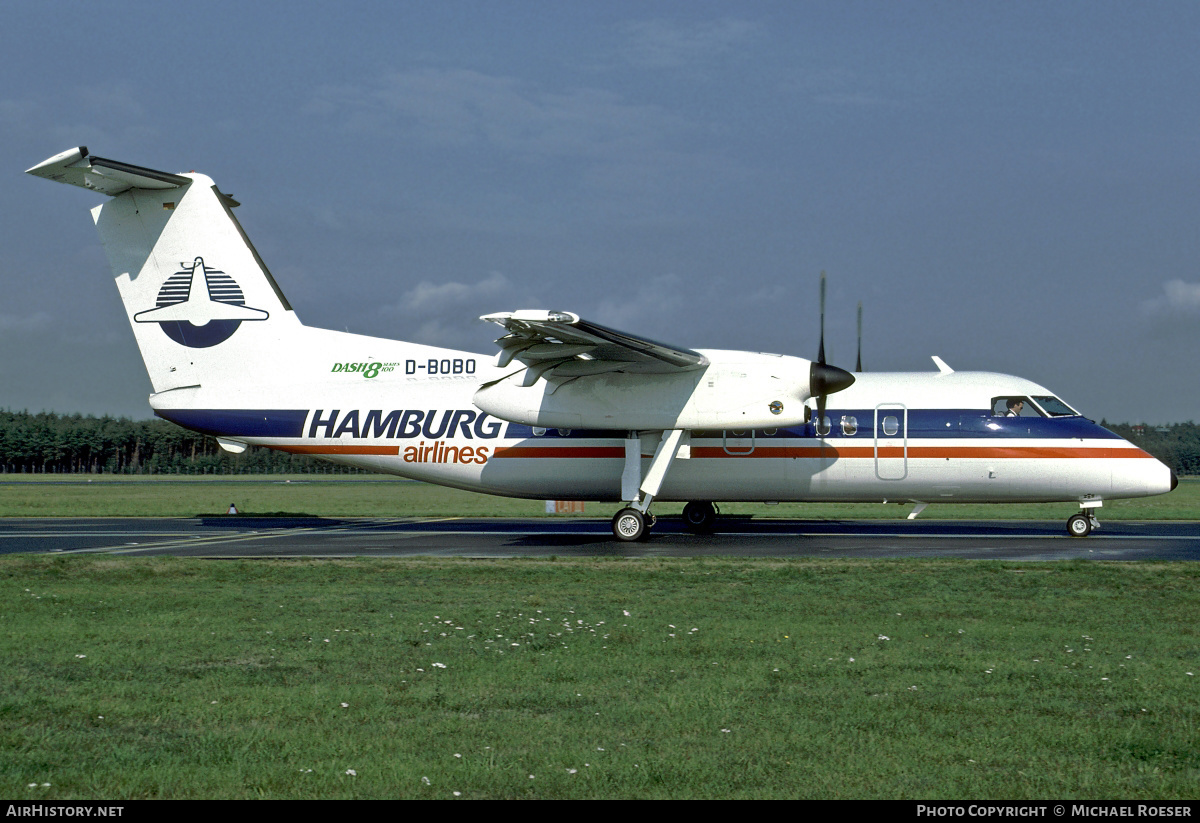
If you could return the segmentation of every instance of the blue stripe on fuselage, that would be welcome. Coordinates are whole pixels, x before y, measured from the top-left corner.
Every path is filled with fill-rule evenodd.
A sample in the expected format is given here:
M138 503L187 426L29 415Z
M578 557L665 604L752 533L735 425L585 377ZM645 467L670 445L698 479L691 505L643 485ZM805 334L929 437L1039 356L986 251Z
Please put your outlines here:
M183 409L179 410L155 410L156 415L189 429L209 435L235 437L240 436L255 437L298 438L302 436L309 410L207 409Z
M1005 418L992 416L975 410L944 410L908 409L907 437L916 439L959 438L1120 439L1118 435L1083 417L1042 418L1038 417ZM208 409L155 410L156 415L189 429L211 435L233 437L302 438L310 410ZM826 416L831 420L831 431L825 438L860 438L873 436L875 409L848 410L826 409ZM536 429L522 424L508 423L503 430L505 439L547 438L598 439L625 438L624 430L566 429ZM815 425L809 425L754 431L754 438L816 438ZM733 428L722 431L692 431L692 438L744 437L750 434ZM842 433L842 417L855 417L858 430L853 435ZM880 419L888 415L898 416L899 408L880 409Z
M907 409L907 437L912 438L1022 438L1055 439L1122 439L1118 436L1087 418L1073 416L1052 418L1032 417L1006 418L974 410ZM826 409L831 425L830 437L860 437L872 434L875 422L876 409L846 410ZM766 436L815 437L815 426L811 424L781 431L777 434ZM842 417L854 417L857 422L857 435L842 434ZM900 418L905 409L886 407L877 410L880 421L889 416Z

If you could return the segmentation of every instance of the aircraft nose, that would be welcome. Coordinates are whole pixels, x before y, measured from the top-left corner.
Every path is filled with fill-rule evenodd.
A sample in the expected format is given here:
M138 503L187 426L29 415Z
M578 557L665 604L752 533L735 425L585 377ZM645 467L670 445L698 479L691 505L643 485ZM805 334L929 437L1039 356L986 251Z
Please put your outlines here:
M1171 480L1170 484L1171 488L1171 491L1173 491L1177 488L1178 484L1178 478L1175 472L1171 469L1170 476Z

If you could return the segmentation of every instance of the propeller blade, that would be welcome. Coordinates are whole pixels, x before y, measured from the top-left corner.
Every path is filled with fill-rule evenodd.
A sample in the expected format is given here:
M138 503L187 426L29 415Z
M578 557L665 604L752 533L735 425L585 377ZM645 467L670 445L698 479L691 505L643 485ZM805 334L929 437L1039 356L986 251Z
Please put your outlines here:
M825 346L825 313L826 291L826 272L822 270L820 276L820 336L818 358L817 362L823 365L826 363Z
M855 372L860 373L863 371L862 364L862 304L860 300L857 309L857 358Z

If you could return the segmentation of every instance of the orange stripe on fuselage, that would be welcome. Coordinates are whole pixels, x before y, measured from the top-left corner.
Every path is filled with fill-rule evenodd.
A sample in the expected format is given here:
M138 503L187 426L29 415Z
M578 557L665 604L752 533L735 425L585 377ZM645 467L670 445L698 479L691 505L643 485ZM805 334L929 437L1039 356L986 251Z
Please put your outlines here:
M269 448L293 454L312 455L373 455L394 456L399 454L399 446L340 445L336 443L326 445L270 445Z
M520 446L518 447L498 447L493 454L493 458L611 458L624 459L624 447L593 446L589 447L581 446L540 446L534 447Z
M908 446L907 457L911 459L1096 459L1119 458L1153 458L1149 453L1137 448L1024 446ZM904 458L907 450L899 446L863 446L841 447L827 445L823 447L757 447L749 454L728 453L721 447L692 447L692 457L711 458L761 457L768 458Z
M909 446L906 455L911 459L1069 459L1154 458L1139 448L1029 446L984 447L965 446ZM906 456L904 447L844 446L757 446L752 451L731 453L720 447L692 446L691 458L707 459L718 458L792 459L845 458L902 458ZM493 456L497 458L571 458L575 459L598 458L624 459L624 448L593 446L499 447Z

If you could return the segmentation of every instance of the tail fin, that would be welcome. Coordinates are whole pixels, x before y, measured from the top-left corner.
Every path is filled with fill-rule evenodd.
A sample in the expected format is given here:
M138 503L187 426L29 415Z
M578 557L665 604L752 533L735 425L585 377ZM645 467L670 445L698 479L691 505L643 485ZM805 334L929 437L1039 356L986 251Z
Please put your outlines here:
M200 385L201 374L231 376L287 345L287 339L301 324L232 212L239 203L219 191L211 179L201 174L170 174L89 155L85 146L55 156L28 170L30 174L100 192L114 198L91 210L155 392Z

